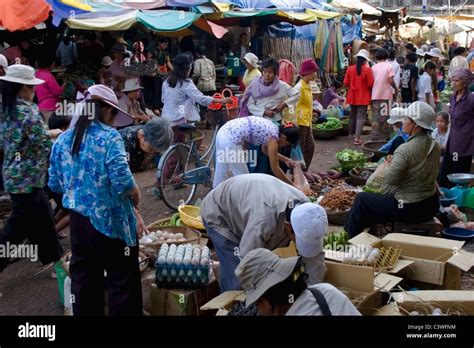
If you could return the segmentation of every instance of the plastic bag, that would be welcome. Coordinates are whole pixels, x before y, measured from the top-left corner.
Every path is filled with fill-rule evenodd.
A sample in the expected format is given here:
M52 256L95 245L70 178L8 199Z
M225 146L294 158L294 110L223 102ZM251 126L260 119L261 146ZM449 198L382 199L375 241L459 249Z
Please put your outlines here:
M385 173L387 166L386 162L382 162L384 163L379 164L373 174L367 179L366 186L367 191L373 192L376 193L381 193L383 190L383 184Z
M300 164L297 164L293 169L294 181L294 185L299 189L306 195L310 195L311 191L310 186L305 176L304 175Z
M295 145L297 146L292 147L290 157L292 160L298 163L302 166L305 167L305 163L302 151L300 144Z

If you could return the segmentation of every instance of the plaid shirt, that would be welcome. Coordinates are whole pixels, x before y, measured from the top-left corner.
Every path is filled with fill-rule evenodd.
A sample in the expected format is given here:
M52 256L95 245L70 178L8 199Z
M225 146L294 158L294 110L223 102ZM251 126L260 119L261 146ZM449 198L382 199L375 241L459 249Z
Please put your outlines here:
M194 70L193 74L192 79L197 82L197 87L200 91L205 92L216 91L216 83L215 85L216 77L215 66L213 62L209 59L205 57L201 58L196 60L194 64Z
M34 188L43 188L46 184L46 177L52 145L52 141L36 104L17 98L16 113L13 118L6 117L4 133L4 153L3 174L5 191L14 194L31 193Z

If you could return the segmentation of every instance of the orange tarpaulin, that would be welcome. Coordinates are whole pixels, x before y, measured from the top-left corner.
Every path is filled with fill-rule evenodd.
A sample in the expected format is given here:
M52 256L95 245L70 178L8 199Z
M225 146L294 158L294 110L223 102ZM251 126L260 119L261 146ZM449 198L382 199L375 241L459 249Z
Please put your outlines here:
M27 30L46 20L52 10L49 4L43 0L0 0L0 26L1 26L10 31Z

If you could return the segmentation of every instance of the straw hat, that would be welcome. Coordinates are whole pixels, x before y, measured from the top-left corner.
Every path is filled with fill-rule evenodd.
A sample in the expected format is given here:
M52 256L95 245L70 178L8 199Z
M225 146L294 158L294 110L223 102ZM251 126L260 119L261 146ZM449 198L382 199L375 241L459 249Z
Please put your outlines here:
M129 79L125 81L124 89L123 87L122 92L130 92L142 89L144 88L140 86L138 80L136 79Z
M6 72L5 76L0 77L0 80L27 85L38 85L43 83L46 81L36 78L34 74L35 70L31 67L26 65L19 64L15 64L10 66Z
M118 37L116 40L116 43L124 44L124 45L128 46L128 44L126 40L122 37Z

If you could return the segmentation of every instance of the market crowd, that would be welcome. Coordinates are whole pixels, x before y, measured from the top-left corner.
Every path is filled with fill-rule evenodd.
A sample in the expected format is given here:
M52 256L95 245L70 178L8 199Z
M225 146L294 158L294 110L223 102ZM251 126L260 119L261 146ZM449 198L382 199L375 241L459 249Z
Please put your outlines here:
M256 304L262 314L289 315L359 315L345 295L324 280L325 269L322 239L328 229L326 210L308 198L309 192L292 177L317 165L312 159L316 148L311 125L326 120L326 110L336 110L338 115L350 117L349 136L355 147L363 145L362 133L370 114L371 140L386 142L382 150L388 154L379 171L383 173L380 191L358 193L344 227L352 237L374 225L398 221L417 223L433 218L439 209L438 187L451 188L447 175L453 173L470 173L474 151L474 97L473 93L474 48L453 47L448 57L435 45L394 44L390 41L368 44L350 52L348 67L342 79L323 85L317 61L311 57L302 61L294 77L281 67L288 63L269 58L260 59L249 49L248 34L242 34L236 44L228 53L243 62L236 81L241 88L239 117L226 122L217 132L216 151L256 151L257 165L228 160L216 161L212 190L204 199L201 206L202 219L220 262L220 286L222 291L244 289L247 294L247 305ZM0 235L0 244L20 243L26 238L39 246L39 258L43 264L58 263L64 252L59 241L69 226L72 255L70 267L75 315L104 315L104 287L108 290L110 315L139 315L143 312L138 256L138 239L147 231L139 210L141 192L132 174L156 162L156 158L171 145L185 141L182 124L205 120L205 110L209 105L230 103L232 98L216 97L216 65L222 63L208 58L206 46L194 47L192 40L183 39L179 51L171 57L168 39L149 35L145 40L103 37L101 42L92 32L79 49L72 35L65 34L53 49L34 54L30 51L31 43L25 40L4 50L0 58L2 89L1 133L3 169L2 182L4 192L11 197L13 211ZM57 108L71 84L67 74L80 62L96 68L93 84L75 84L74 99L80 107L71 114ZM280 259L269 251L286 245L295 240L299 257ZM448 111L442 101L443 89L452 88ZM0 258L0 271L7 267L9 258ZM296 303L287 303L289 293L296 295Z

